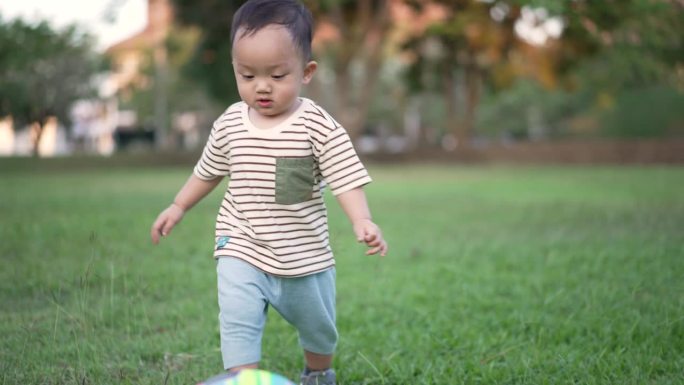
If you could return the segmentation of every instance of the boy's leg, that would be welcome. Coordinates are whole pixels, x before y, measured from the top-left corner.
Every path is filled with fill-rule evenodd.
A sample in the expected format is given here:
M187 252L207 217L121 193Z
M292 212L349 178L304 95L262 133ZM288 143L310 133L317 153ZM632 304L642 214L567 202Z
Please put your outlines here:
M307 352L312 353L313 364L326 360L325 356L332 356L336 346L338 335L335 323L335 268L330 269L313 275L295 278L281 278L281 294L276 298L271 298L271 305L290 323L297 329L301 346Z
M257 369L258 367L258 362L256 363L236 366L229 368L225 369L232 373L237 372L244 369Z
M307 367L302 376L301 384L335 384L335 375L331 367L334 352L338 336L335 324L335 268L308 276L297 278L285 278L281 280L282 288L279 298L272 299L271 303L282 316L298 330L300 343L303 349Z
M308 369L314 371L318 371L325 370L331 368L332 364L333 356L332 354L326 355L319 354L311 352L304 350L304 354L306 365Z
M300 381L300 385L336 385L336 372L331 368L332 364L333 355L322 355L305 351L304 352L306 362L306 366L301 375Z
M236 258L219 258L217 262L217 278L219 310L219 320L222 356L225 369L233 371L248 368L256 368L260 360L261 348L261 340L266 319L268 303L261 289L264 278L264 274L246 262Z

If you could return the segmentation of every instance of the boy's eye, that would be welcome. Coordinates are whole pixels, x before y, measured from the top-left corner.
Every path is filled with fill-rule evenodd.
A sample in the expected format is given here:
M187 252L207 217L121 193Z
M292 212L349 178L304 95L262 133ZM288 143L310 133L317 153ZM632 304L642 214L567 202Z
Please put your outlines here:
M241 74L242 78L246 80L250 80L254 78L254 76L252 75Z
M283 78L287 75L285 74L281 75L272 75L272 78L276 80L284 79Z

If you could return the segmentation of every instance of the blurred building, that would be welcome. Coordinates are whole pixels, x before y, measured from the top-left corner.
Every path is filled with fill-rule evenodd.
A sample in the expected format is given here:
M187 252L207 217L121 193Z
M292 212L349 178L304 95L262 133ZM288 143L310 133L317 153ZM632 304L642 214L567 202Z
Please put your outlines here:
M163 45L173 22L173 13L169 0L148 0L148 14L146 27L138 33L109 47L104 53L111 58L113 69L112 78L115 84L116 92L120 94L125 98L133 86L144 86L149 80L142 74L144 66L150 64L145 62L146 53L153 52Z
M109 47L104 53L110 58L112 66L111 80L113 84L113 98L118 102L117 109L117 119L114 129L114 139L118 149L140 147L152 148L159 139L159 133L167 130L164 123L169 112L165 108L167 95L163 92L156 92L154 106L157 116L154 123L144 122L134 109L130 107L130 102L137 90L157 87L167 79L159 76L166 66L166 54L165 41L168 36L173 24L173 12L169 0L148 0L147 24L143 30L132 36ZM146 73L149 68L153 68L153 74ZM128 104L128 108L121 106ZM164 117L160 118L161 113Z
M200 136L201 112L193 111L173 111L169 108L171 73L166 45L167 40L174 29L174 13L170 0L148 0L148 19L146 27L140 32L108 48L105 53L110 58L113 69L111 77L114 84L116 98L119 103L118 114L119 118L114 133L115 140L118 148L156 147L194 149L200 145ZM146 101L152 110L147 116L140 116L134 98L144 91L151 100ZM175 33L193 33L188 31L181 32L176 28Z

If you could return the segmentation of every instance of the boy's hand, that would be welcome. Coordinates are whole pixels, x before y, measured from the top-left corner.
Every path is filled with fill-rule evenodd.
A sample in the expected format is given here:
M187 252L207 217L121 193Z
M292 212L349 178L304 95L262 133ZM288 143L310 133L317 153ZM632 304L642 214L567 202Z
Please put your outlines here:
M164 237L168 235L176 224L183 218L185 211L179 206L174 203L160 213L151 228L151 238L154 245L158 244L160 237Z
M388 248L387 242L383 238L382 233L379 227L369 219L361 219L355 221L353 224L353 228L358 242L365 242L368 247L372 247L366 253L366 255L371 255L379 253L382 257L386 255Z

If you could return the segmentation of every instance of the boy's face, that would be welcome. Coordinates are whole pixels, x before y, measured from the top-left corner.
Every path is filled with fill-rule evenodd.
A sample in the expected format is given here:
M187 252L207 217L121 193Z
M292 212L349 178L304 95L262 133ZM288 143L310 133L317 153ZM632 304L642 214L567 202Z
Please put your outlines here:
M250 35L242 35L242 30L238 30L232 49L234 71L240 96L243 101L248 104L252 111L257 113L260 118L275 119L288 116L298 105L297 101L303 84L308 84L316 68L316 62L304 63L300 52L294 44L290 34L284 27L277 25L272 25L261 29Z

